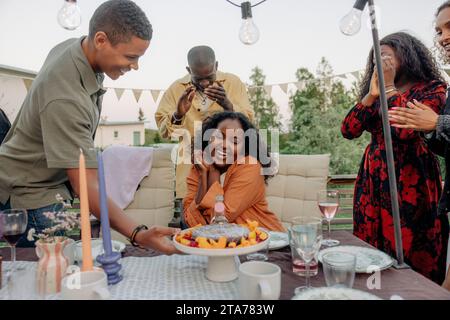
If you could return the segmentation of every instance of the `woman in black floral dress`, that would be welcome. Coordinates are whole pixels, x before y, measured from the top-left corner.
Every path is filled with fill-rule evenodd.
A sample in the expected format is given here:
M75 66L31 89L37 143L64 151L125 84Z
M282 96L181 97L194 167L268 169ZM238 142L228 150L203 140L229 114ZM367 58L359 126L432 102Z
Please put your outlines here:
M430 151L419 133L409 129L391 128L392 135L402 230L403 245L405 260L413 269L440 284L444 280L449 224L446 215L437 215L437 206L441 191L441 179L438 164L434 154ZM388 180L385 148L382 127L377 74L374 67L372 50L369 56L367 69L360 91L359 102L350 111L343 122L341 130L344 137L348 139L358 138L365 130L371 134L371 141L365 151L355 186L354 201L354 235L395 257L395 241ZM381 51L383 59L383 68L389 109L395 107L406 108L408 102L416 100L429 106L438 113L445 107L446 85L429 51L420 41L408 34L400 32L388 36L381 40Z

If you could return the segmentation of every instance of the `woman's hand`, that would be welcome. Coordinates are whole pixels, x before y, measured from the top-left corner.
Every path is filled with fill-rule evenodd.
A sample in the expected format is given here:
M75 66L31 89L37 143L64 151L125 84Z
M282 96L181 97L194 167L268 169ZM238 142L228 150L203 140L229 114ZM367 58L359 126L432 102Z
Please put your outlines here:
M219 182L220 184L220 179L221 173L219 169L213 164L209 167L208 180L208 190L215 182Z
M194 159L193 164L194 162L194 166L198 172L202 175L207 175L209 170L210 170L210 166L204 162L203 157L203 151L201 150L194 150L194 156L193 154Z
M392 108L389 112L389 119L393 127L401 128L406 129L412 129L418 131L423 131L428 132L436 130L439 115L433 110L429 107L421 103L414 99L414 104L410 102L407 103L408 108Z
M173 254L180 253L175 247L169 237L173 236L180 232L180 229L158 226L153 226L146 230L142 231L137 234L136 238L136 242L140 245L147 248L153 249L162 253L169 255Z
M383 57L382 55L383 70L385 86L387 88L391 88L395 87L395 79L397 71L396 70L393 59L390 55L384 55Z
M370 85L369 91L362 101L361 101L363 105L368 106L369 106L373 105L378 98L380 94L379 86L378 81L378 74L376 70L374 70L371 80Z
M376 70L374 70L371 80L370 85L369 93L371 97L375 99L379 97L380 93L379 86L378 74Z

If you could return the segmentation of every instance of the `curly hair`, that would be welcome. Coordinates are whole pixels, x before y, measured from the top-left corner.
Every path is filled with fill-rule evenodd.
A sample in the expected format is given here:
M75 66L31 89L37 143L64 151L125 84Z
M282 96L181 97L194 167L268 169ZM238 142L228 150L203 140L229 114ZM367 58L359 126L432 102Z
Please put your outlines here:
M445 50L440 44L438 40L438 36L436 35L434 39L434 43L435 45L433 49L433 51L440 60L445 63L450 63L450 57L448 57L445 51ZM441 11L445 9L450 8L450 1L446 1L441 5L438 8L435 14L435 18L437 18Z
M437 64L431 53L421 41L405 32L397 32L389 35L383 38L380 42L381 45L386 45L390 47L395 51L396 55L400 62L401 66L399 72L406 76L410 81L419 82L429 82L434 80L438 80L445 82L440 72ZM359 93L359 100L362 100L370 90L370 83L375 67L373 60L373 47L369 54L368 60L364 77L363 78Z
M151 40L153 32L152 27L147 17L140 7L136 5L133 1L127 0L111 0L105 2L98 7L91 18L89 25L89 38L93 39L93 38L97 32L102 31L106 33L110 42L113 46L119 43L129 42L133 35L143 40Z
M201 135L196 135L196 139L202 139L201 146L203 151L206 149L210 142L209 140L203 140L208 130L217 129L220 123L227 119L238 120L245 134L244 143L244 156L250 156L258 160L263 168L272 169L272 161L270 155L269 149L265 143L261 139L259 132L247 117L241 113L237 112L226 111L216 113L204 120L201 130ZM264 179L266 183L268 179L274 175L269 174L265 174ZM252 148L251 146L256 140L257 148ZM264 161L262 158L264 156Z

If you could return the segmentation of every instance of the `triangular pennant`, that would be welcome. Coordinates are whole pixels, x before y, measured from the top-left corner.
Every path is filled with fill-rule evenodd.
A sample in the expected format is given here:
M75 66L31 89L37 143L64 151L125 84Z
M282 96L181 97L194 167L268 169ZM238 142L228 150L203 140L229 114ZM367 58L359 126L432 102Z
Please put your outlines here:
M355 71L351 73L353 77L354 76L356 78L358 78L360 73L359 71Z
M279 86L284 93L287 94L288 87L288 83L283 83L285 84L280 84Z
M161 90L150 90L150 92L152 96L154 102L156 103L158 99L161 92Z
M249 87L248 90L249 95L254 95L256 93L257 87Z
M114 88L114 90L116 94L118 101L120 100L125 90L126 89L120 88Z
M339 75L336 76L343 79L347 79L347 74L341 74Z
M306 84L305 81L299 81L301 82L297 82L296 85L297 89L300 91L304 90L306 88Z
M272 91L272 87L271 85L267 85L263 87L265 88L264 89L267 94L267 95L271 96Z
M29 89L30 90L33 80L31 79L23 79L24 84L28 93Z
M143 90L141 89L132 89L134 96L136 100L136 102L139 102L139 100L142 94Z

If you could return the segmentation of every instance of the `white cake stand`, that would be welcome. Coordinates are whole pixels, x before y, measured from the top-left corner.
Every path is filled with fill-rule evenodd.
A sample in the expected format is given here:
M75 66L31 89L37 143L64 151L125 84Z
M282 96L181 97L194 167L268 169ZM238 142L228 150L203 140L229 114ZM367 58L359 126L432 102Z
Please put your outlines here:
M240 255L244 255L259 251L268 246L270 236L268 233L268 237L266 240L255 245L239 248L211 249L205 249L183 245L176 241L174 236L173 240L175 247L180 251L184 253L194 255L207 256L208 260L206 274L207 279L214 282L228 282L234 280L238 277L238 267L236 257Z

